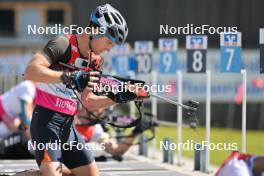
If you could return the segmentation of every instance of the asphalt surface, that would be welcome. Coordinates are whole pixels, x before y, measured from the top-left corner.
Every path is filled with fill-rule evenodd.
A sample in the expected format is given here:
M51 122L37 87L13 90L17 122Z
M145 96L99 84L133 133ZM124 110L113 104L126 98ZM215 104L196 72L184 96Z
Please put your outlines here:
M121 162L115 161L113 160L105 162L97 162L98 167L102 176L159 176L163 175L170 176L185 176L181 174L171 170L169 170L157 164L153 163L148 163L140 161L134 158L125 157L123 161ZM0 175L14 175L18 172L19 172L30 169L38 169L38 167L34 160L0 160Z

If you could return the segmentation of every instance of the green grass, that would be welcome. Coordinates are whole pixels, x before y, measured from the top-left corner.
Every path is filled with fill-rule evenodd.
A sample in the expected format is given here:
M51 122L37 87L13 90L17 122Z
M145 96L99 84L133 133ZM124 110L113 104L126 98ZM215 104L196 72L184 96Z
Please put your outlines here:
M228 129L220 128L211 128L211 143L237 143L238 150L241 151L241 130ZM247 130L247 153L258 155L264 155L264 131L253 131ZM168 137L173 140L173 142L177 143L177 128L170 126L161 126L156 129L156 144L159 149L160 145L160 142L163 138ZM189 140L193 140L195 144L195 142L205 141L205 128L199 126L195 131L189 128L183 128L182 135L183 143ZM222 151L212 150L210 156L211 154L211 163L216 165L220 165L223 161L232 151ZM184 156L193 157L194 150L184 150L183 153Z

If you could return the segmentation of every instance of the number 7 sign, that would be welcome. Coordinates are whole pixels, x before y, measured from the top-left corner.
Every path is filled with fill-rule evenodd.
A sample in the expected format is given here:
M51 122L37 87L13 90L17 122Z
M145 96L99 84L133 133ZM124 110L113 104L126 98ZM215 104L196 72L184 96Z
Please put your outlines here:
M221 61L221 72L232 72L239 73L241 69L241 34L240 32L238 33L222 33L220 37L220 43Z

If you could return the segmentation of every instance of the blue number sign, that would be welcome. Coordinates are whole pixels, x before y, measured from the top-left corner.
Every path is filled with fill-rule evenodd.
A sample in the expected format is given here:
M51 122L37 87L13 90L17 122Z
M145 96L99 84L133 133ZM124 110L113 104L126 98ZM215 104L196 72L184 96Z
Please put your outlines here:
M221 72L231 72L240 73L241 67L241 34L240 32L238 33L222 33L220 38L220 42L221 60Z
M166 38L168 39L159 39L159 48L160 54L159 67L160 73L176 73L177 58L178 42L178 41L179 40L170 38L172 39Z

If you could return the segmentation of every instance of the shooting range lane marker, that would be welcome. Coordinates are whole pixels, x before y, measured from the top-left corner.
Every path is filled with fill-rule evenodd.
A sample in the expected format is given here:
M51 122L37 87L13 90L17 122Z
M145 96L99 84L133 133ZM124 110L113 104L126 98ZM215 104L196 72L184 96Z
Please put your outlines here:
M264 44L264 28L261 28L259 31L259 36L260 36L259 40L260 44Z
M157 99L153 99L155 98L151 99L151 111L154 117L154 120L157 120L157 116L158 106ZM152 73L152 85L157 85L158 79L158 74L157 72L153 70ZM156 156L156 139L155 137L152 141L152 157L155 158ZM153 93L156 94L156 92ZM155 130L155 128L153 129ZM155 131L153 132L155 133Z
M182 143L182 108L181 106L177 106L177 128L178 132L177 134L178 144ZM181 104L182 104L183 93L182 84L183 86L182 75L182 71L177 71L177 83L178 103ZM181 145L178 149L178 158L177 165L179 166L183 165L182 158L182 149Z
M246 153L246 111L247 105L246 107L247 95L247 71L245 70L241 70L242 77L243 81L243 93L242 110L242 153Z
M212 71L208 70L206 72L206 142L207 140L209 144L210 142L211 124L211 72ZM204 172L205 172L209 173L210 165L210 151L208 147L206 147L205 160L205 168Z

